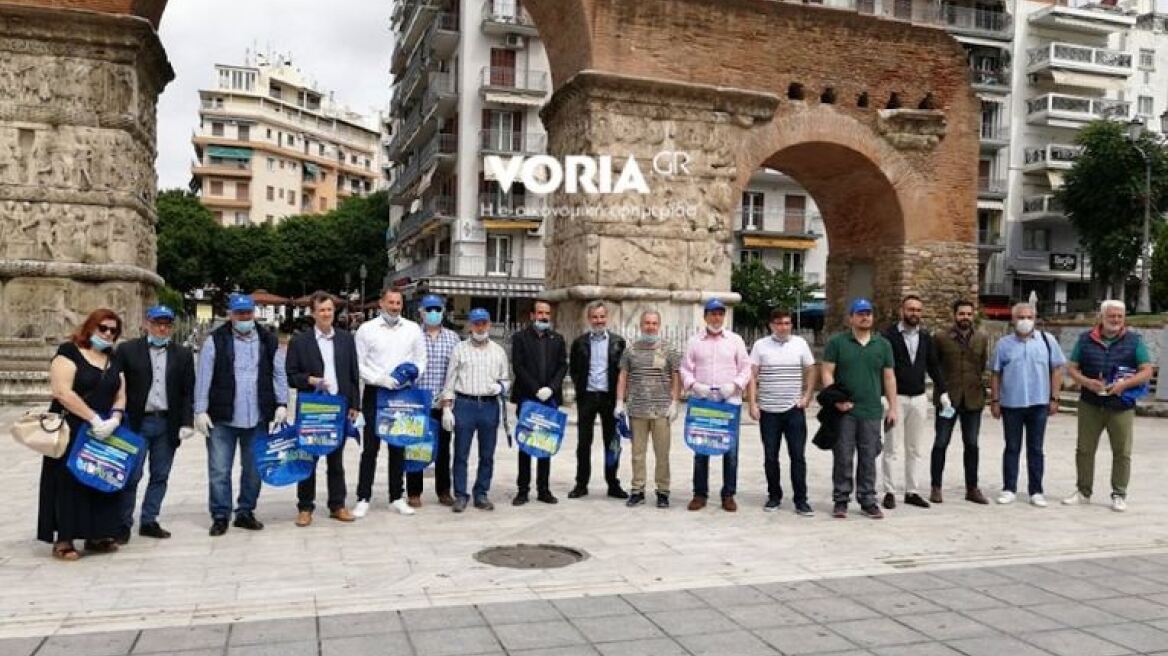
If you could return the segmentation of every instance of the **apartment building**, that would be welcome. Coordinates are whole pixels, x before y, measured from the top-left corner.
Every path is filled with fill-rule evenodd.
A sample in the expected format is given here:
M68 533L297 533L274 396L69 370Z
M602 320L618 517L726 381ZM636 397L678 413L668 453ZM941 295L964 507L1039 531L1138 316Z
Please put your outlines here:
M394 81L390 113L393 130L386 153L393 162L392 204L389 247L392 270L386 281L410 297L429 292L452 298L454 314L461 314L478 305L493 310L500 320L519 318L544 287L544 252L541 239L543 224L537 200L518 183L505 193L482 167L483 155L528 155L546 152L546 134L537 113L550 96L551 83L545 51L530 17L517 0L398 0L391 17L395 41L391 64Z
M192 188L223 225L276 224L289 215L322 213L336 208L347 197L368 194L382 186L381 132L377 117L368 117L349 110L312 84L288 59L256 56L254 65L248 60L243 66L216 65L213 86L200 90L199 124L192 137L196 157L192 164Z
M743 263L752 260L761 260L767 267L801 275L807 283L822 285L826 282L827 243L823 221L812 198L796 181L779 171L761 167L752 176L746 189L743 193L734 230L736 235L737 261Z

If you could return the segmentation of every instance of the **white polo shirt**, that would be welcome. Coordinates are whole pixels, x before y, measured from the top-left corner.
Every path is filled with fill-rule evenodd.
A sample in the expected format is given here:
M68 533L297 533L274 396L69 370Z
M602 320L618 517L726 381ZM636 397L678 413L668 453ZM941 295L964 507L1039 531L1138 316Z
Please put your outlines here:
M758 367L758 403L762 411L774 413L786 412L795 406L803 392L803 369L814 364L814 358L808 345L802 337L794 335L781 342L772 336L761 338L754 343L750 355L751 363Z

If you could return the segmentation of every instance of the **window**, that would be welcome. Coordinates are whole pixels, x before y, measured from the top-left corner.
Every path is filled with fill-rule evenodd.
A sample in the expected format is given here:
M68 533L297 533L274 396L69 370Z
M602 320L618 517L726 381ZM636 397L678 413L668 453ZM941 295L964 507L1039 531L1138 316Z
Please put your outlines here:
M273 133L272 129L268 128L267 130L266 128L266 138L271 141Z
M212 136L220 137L224 136L224 124L220 122L214 122L211 124L212 130Z
M235 186L236 188L236 200L249 200L249 183L245 182L237 182Z
M285 190L281 187L278 191L278 195L279 199L283 200L285 195Z
M761 261L762 258L761 251L753 249L742 249L739 254L740 256L740 263L744 264L753 260Z
M275 171L275 159L271 157L267 157L267 167L268 171Z
M323 143L319 143L321 144L318 144L318 153L321 157L325 155L325 146Z
M241 141L250 141L250 127L246 125L241 125L237 127L238 133L238 139Z
M249 224L250 220L247 212L235 212L235 226L245 226Z
M274 223L274 219L273 215L268 214L270 215L266 215L266 217L265 221L270 224Z
M1153 98L1149 96L1138 96L1138 104L1137 113L1142 116L1147 117L1149 120L1153 115Z
M323 212L323 211L327 211L327 199L322 196L319 200L319 210Z
M807 232L805 227L806 223L806 196L800 195L786 195L784 199L784 232L800 234Z
M512 50L496 48L492 48L490 54L489 82L491 86L516 87L516 52Z
M282 171L285 167L285 160L281 159L279 161L279 167Z
M295 146L295 136L290 134L288 135L287 136L287 145L291 146Z
M287 196L288 204L291 206L295 206L296 192L293 190L288 190Z
M992 139L999 138L998 133L1000 132L1002 111L1002 104L996 102L986 101L981 101L981 137L984 139Z
M487 234L487 258L486 275L507 275L511 262L511 239L509 235Z
M267 186L266 191L266 198L269 202L275 200L275 189L271 186Z
M214 180L210 182L210 195L215 196L223 196L223 182L219 180Z
M269 92L269 96L275 99L281 99L282 95L282 89L278 84L274 83L270 83Z
M1147 70L1155 70L1155 51L1152 49L1145 49L1141 48L1139 51L1139 60L1138 65L1140 69Z
M1050 250L1050 239L1051 231L1047 228L1024 228L1023 233L1023 250L1030 251L1041 251L1045 252Z
M742 195L742 203L741 212L742 228L745 230L761 230L763 226L763 218L765 197L763 192L749 191L745 191Z
M783 254L783 268L785 272L795 275L802 276L803 272L803 265L804 253L799 251L785 251Z
M518 152L523 149L522 138L522 115L517 112L493 110L483 110L483 127L486 131L484 135L483 144L486 149L502 152Z

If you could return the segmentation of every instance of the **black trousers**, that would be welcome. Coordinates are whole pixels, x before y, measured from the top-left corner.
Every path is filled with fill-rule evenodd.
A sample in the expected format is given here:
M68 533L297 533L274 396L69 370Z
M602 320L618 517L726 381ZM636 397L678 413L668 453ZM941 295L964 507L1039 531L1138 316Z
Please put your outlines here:
M442 409L431 409L431 416L438 429L438 448L435 463L435 493L440 496L451 494L451 454L452 434L441 427Z
M325 457L327 472L327 483L328 493L327 504L330 511L335 511L345 506L347 491L343 461L344 442L339 447ZM308 478L298 483L297 487L298 501L298 510L312 512L315 508L316 486L316 467Z
M615 408L615 394L607 392L585 392L577 399L578 417L578 430L576 483L577 487L587 487L591 476L591 454L594 437L594 424L599 415L603 440L601 444L602 457L604 456L608 446L616 435L615 419L613 415ZM607 465L607 457L604 457L605 467L605 480L609 488L619 488L620 484L618 474L619 463Z
M532 457L521 450L518 450L518 470L517 483L518 493L522 495L528 494L531 486L531 465ZM550 468L551 458L537 458L537 478L536 483L538 492L550 492ZM531 399L519 399L515 406L517 414L523 402Z
M358 501L371 501L377 461L382 443L375 433L377 386L368 385L365 389L362 403L365 422L362 453L360 461L357 494ZM389 482L389 497L391 503L403 497L404 460L404 448L386 445L389 452L388 472ZM408 496L420 496L422 492L422 472L408 474Z

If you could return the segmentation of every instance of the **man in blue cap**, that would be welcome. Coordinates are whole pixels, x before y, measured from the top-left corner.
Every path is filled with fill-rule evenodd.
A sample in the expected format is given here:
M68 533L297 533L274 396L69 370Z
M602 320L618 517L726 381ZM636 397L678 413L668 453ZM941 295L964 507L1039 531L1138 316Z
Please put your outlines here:
M440 296L430 294L423 297L419 309L426 351L427 367L417 381L417 387L433 392L431 417L438 426L438 447L435 459L435 491L441 504L447 506L453 505L454 500L451 494L451 432L442 426L442 395L451 354L460 341L457 333L443 326L445 303ZM407 488L419 492L423 489L421 472L407 474ZM409 496L408 504L413 507L421 506L420 496Z
M836 403L836 409L844 415L840 418L837 442L833 449L833 518L846 519L848 502L853 490L853 460L859 455L855 467L856 498L864 515L874 519L883 519L883 514L876 500L876 459L881 450L882 416L886 430L894 425L898 415L897 391L892 347L886 338L873 331L873 304L868 300L860 297L851 304L849 312L849 330L833 336L826 345L822 367L823 386L827 387L837 382L843 385L851 395L852 400ZM882 406L887 403L886 415Z
M228 299L229 321L210 333L200 352L194 403L195 428L208 437L209 508L212 519L211 536L222 536L227 530L232 508L231 471L237 446L241 459L240 493L236 504L234 527L262 531L263 525L254 515L261 483L251 446L257 435L264 435L271 423L284 423L287 419L288 391L283 351L279 351L277 335L256 324L254 317L255 303L249 295L234 293Z
M172 309L164 305L155 305L146 312L146 336L119 344L114 358L124 374L127 400L126 417L130 429L144 438L147 443L146 458L136 467L121 494L123 529L117 540L123 544L129 541L137 498L137 489L145 468L149 466L149 481L141 508L140 535L160 539L170 538L171 533L160 526L158 520L176 450L182 441L193 435L193 401L195 378L193 357L190 350L172 340L172 331L176 316Z

